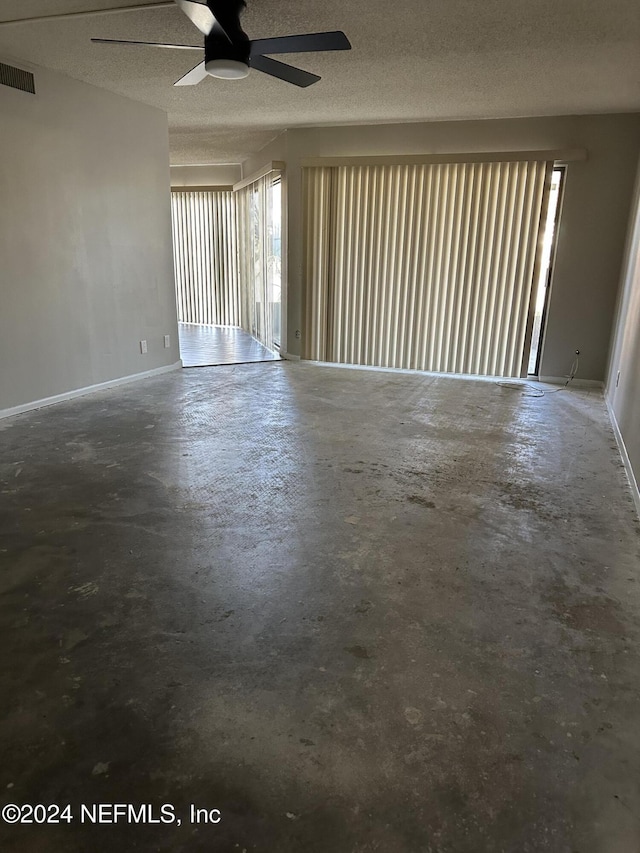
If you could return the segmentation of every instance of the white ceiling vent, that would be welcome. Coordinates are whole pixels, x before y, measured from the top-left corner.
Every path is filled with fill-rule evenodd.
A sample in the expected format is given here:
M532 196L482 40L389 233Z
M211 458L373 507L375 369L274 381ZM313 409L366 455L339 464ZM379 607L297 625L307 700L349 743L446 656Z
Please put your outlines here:
M0 84L33 94L35 94L35 79L33 74L10 65L0 62Z

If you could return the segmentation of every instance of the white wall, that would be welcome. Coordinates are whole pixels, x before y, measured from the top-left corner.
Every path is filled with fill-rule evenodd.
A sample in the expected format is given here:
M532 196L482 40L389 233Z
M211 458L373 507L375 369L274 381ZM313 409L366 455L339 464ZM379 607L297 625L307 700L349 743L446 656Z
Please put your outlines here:
M640 114L625 115L568 117L291 129L243 164L243 173L248 175L269 159L285 159L287 166L289 217L289 258L288 351L299 355L301 342L295 339L295 329L302 329L301 310L302 267L302 206L301 159L308 157L451 153L580 148L588 149L589 161L569 164L549 317L540 372L546 376L563 376L569 371L575 347L582 351L579 378L604 380L610 336L620 272L640 139Z
M616 421L626 449L626 453L636 486L636 501L638 497L637 485L640 481L640 167L635 187L633 211L630 225L622 277L622 282L614 333L606 389L607 399Z
M167 117L163 112L43 69L35 69L37 96L0 86L0 412L52 396L179 362L173 273ZM148 340L148 355L140 354L139 340ZM171 348L165 350L163 336L171 335Z
M242 177L247 178L259 171L261 167L270 161L289 161L289 154L288 141L290 132L285 130L277 136L261 149L257 154L243 162L242 167ZM291 166L295 165L291 162Z
M171 187L228 187L239 181L242 176L241 164L223 164L221 165L183 165L170 166Z

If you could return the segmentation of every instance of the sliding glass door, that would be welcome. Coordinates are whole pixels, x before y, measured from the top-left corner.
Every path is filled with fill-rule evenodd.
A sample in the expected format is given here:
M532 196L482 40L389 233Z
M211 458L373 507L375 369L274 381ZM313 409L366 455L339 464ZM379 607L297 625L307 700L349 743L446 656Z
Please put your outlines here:
M240 286L242 301L242 327L270 349L278 349L280 345L281 305L281 182L278 174L270 173L237 192L239 253L240 257Z
M324 361L482 375L525 376L533 323L533 286L540 268L543 232L553 163L535 161L317 167L305 168L305 221L304 358Z

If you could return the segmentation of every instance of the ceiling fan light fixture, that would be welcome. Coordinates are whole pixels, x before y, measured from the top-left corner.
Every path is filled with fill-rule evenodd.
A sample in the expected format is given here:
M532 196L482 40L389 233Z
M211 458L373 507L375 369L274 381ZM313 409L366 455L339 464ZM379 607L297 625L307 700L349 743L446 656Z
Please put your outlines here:
M330 31L250 40L240 25L240 15L246 3L242 0L174 0L177 5L204 36L204 59L173 84L177 86L193 86L202 82L208 76L225 80L244 79L252 69L301 88L305 88L319 81L319 76L272 58L272 54L281 54L349 50L352 46L343 31ZM100 38L91 40L95 42L181 50L201 50L199 46Z
M211 59L206 62L205 67L208 74L214 77L227 80L236 79L242 79L248 76L249 72L249 66L245 63L240 61L229 59L217 58L219 59Z

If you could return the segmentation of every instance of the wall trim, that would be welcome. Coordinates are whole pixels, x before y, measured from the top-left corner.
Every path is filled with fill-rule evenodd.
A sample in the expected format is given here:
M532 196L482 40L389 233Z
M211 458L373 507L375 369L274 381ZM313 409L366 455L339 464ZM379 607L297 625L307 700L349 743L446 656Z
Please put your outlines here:
M99 391L104 390L177 370L183 367L181 359L175 363L139 373L126 376L89 386L73 390L57 395L6 409L0 411L0 419L6 418L52 405Z
M615 413L607 396L605 396L605 401L610 420L629 483L638 517L640 518L640 490L638 482L626 448L625 442L619 427Z
M280 354L282 359L293 361L301 361L301 356L290 353L281 351Z
M441 372L416 369L390 367L373 365L353 364L304 359L305 363L323 367L327 367L390 373L435 378L449 378L492 383L505 382L511 382L515 384L537 384L537 380L527 380L517 377L506 377L472 374Z
M269 161L265 166L245 178L242 179L233 185L233 191L236 192L258 181L259 179L268 175L272 172L284 172L286 165L284 161Z
M171 185L171 193L188 193L211 192L233 192L233 185L220 184L222 185Z
M436 378L452 378L495 383L502 382L535 386L548 384L564 386L568 377L505 377L486 375L442 372L379 366L328 362L309 359L304 359L305 363L313 364L319 366L397 373L411 375L428 376ZM603 386L603 382L595 380L574 379L569 383L569 387L596 388L600 390ZM284 358L291 357L283 354Z
M574 378L570 381L569 385L574 387L591 388L604 388L604 383L600 380L594 380ZM536 379L530 380L528 381L538 381L544 383L556 385L566 385L568 376L559 377L549 376L540 376Z
M583 148L570 149L472 152L405 155L389 155L318 157L304 158L300 161L302 168L317 167L392 165L410 165L499 162L550 161L561 163L576 161L586 161L589 153Z

